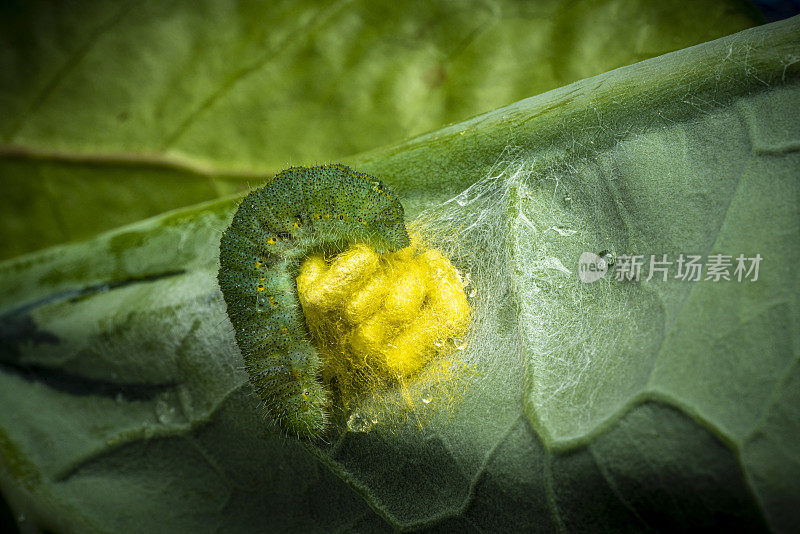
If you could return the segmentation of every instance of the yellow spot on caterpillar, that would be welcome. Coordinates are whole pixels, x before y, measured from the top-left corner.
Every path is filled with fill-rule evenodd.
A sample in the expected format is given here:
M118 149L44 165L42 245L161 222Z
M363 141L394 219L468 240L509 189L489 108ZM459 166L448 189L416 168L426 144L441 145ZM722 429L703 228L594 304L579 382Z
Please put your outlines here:
M267 241L268 244L275 244L277 240L276 237L269 237Z
M263 284L259 284L257 287L257 291L259 292L263 292L265 289L264 285Z
M256 260L255 265L256 268L258 268L262 267L263 263L263 261L259 259L260 260Z

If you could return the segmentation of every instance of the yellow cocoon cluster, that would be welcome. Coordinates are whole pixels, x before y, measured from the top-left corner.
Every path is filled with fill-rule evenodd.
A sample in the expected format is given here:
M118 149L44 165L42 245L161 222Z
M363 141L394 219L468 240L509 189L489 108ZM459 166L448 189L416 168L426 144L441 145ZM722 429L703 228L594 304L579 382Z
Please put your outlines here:
M465 285L458 271L440 251L421 247L418 237L413 236L411 246L393 253L377 254L369 245L357 244L330 259L320 254L309 256L301 265L297 281L299 299L304 311L308 328L324 362L323 381L338 392L345 404L356 395L373 391L377 387L406 379L420 372L431 359L453 345L452 340L465 335L469 325L470 308L464 290Z

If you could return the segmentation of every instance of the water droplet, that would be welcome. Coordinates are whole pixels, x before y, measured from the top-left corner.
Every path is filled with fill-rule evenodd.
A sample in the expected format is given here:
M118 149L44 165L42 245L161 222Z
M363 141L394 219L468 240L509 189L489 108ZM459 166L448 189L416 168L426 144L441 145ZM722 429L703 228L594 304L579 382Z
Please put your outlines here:
M347 424L349 430L355 432L361 432L365 433L370 431L372 423L358 412L354 412L349 418Z
M457 350L462 351L466 349L468 345L468 342L459 337L453 337L452 340L454 345Z
M115 397L115 401L118 403L122 403L124 401L124 397L122 393L120 392L118 392Z
M464 278L463 282L463 286L466 287L470 285L472 283L471 274L470 272L467 272Z
M602 250L598 255L600 259L604 260L607 266L610 267L614 265L616 261L616 255L612 251L608 250Z
M570 206L572 203L572 198L568 195L564 195L562 201L563 199L563 203L567 206Z
M421 395L421 401L425 404L429 404L432 400L433 399L432 388L428 388L423 391Z
M477 288L473 287L468 296L471 298L473 298L476 296L477 292Z
M560 235L566 237L574 235L578 231L573 229L572 229L561 226L553 226L549 229L551 229L555 231Z
M433 342L433 344L437 347L442 347L444 344L444 340L441 338L436 338Z
M158 421L163 424L173 423L175 421L176 411L175 407L165 399L161 398L156 401L155 411Z
M465 206L468 202L467 198L463 195L458 195L455 199L459 206Z

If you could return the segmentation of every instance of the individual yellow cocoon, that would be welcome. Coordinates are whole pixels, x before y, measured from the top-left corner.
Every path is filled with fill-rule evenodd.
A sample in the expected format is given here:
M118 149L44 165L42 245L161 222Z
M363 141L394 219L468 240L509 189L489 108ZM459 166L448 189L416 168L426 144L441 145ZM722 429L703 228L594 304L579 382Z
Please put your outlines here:
M321 311L328 310L341 304L349 294L362 284L365 279L373 274L378 266L378 254L365 244L357 244L337 256L331 264L319 263L325 259L318 255L309 257L311 265L306 269L301 267L301 271L297 281L299 296L311 307ZM299 289L302 283L303 290Z

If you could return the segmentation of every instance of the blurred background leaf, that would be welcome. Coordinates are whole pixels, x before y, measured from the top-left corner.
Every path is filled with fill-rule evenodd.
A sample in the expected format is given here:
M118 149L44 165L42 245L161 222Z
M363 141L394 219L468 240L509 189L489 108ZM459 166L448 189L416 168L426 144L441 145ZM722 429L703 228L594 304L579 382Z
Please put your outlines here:
M284 167L352 159L355 154L389 144L608 70L739 31L763 20L753 6L740 0L666 1L597 0L528 2L509 0L412 2L374 1L279 2L66 0L61 1L4 2L0 8L0 222L0 259L86 236L171 209L247 189Z

